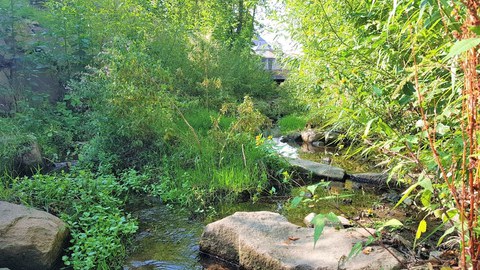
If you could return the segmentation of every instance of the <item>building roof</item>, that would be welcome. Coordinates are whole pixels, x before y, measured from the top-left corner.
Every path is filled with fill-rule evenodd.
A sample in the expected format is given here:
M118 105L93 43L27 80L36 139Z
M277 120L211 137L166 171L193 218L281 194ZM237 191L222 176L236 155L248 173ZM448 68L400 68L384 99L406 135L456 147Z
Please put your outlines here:
M273 53L273 49L269 43L264 40L261 36L257 35L257 37L253 40L254 46L253 45L253 50L257 53L264 51L269 51Z

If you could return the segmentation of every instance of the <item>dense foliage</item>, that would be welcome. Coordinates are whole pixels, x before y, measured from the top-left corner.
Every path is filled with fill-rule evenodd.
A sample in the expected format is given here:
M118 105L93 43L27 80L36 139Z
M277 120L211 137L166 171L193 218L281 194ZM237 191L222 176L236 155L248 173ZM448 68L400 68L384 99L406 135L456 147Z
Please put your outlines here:
M460 265L465 269L471 264L475 270L478 264L478 195L475 190L478 184L478 123L478 74L476 68L478 60L478 3L473 1L308 1L284 0L287 10L281 17L293 22L290 26L295 39L302 45L304 55L290 61L292 72L286 87L301 106L299 110L308 114L307 120L328 130L343 131L352 143L346 154L373 159L396 179L412 184L399 203L412 194L419 207L425 210L425 219L420 222L416 238L420 238L426 229L426 220L430 215L439 218L448 229L438 242L442 242L446 235L457 231L462 252Z
M4 172L0 186L0 198L37 207L57 215L67 222L71 230L72 243L63 261L75 269L99 269L120 268L125 254L125 243L136 229L135 223L123 210L130 194L158 196L165 202L179 203L199 213L211 209L213 202L236 199L238 195L253 197L269 190L274 180L278 180L279 160L254 137L271 124L266 114L273 117L278 113L270 107L270 101L278 97L276 88L268 73L264 71L260 58L251 52L250 45L253 37L254 17L259 1L125 1L87 1L41 1L42 8L31 7L27 1L0 1L3 25L1 38L10 41L3 50L28 63L35 63L57 77L65 90L55 104L40 91L33 91L24 84L13 84L24 79L20 73L10 73L11 89L0 89L16 103L0 120L1 152L0 169ZM72 173L35 174L31 178L15 178L15 174L34 173L17 170L17 164L31 149L33 145L39 145L48 164L79 159ZM46 30L39 36L20 38L20 30L37 23Z
M438 242L456 232L462 253L460 266L477 268L479 255L478 214L479 149L478 140L478 83L479 7L475 1L380 1L282 0L276 19L286 22L293 37L301 45L302 53L286 59L290 72L286 83L277 88L263 69L260 59L251 52L258 9L268 4L261 0L151 1L68 0L39 2L41 7L31 7L27 1L0 0L0 38L9 42L0 45L2 66L5 58L22 59L23 66L35 66L30 71L43 70L57 77L63 91L56 101L22 82L28 80L27 71L8 74L10 88L0 84L0 96L12 101L9 108L0 112L0 169L5 172L0 187L0 198L41 208L61 216L71 227L73 239L65 263L79 269L118 267L124 252L123 243L136 229L135 223L121 210L130 194L150 194L203 212L219 199L233 199L242 193L252 197L269 190L282 179L281 163L264 144L265 137L258 135L276 119L282 132L299 130L308 125L340 133L346 149L345 154L374 161L392 177L409 185L399 203L410 197L425 212L415 238L420 242L430 216L440 219L445 232ZM77 169L67 174L35 175L31 178L15 178L16 174L31 173L17 171L17 162L33 145L39 145L48 163L78 159ZM47 30L31 38L31 28L38 24ZM96 259L89 259L93 251Z

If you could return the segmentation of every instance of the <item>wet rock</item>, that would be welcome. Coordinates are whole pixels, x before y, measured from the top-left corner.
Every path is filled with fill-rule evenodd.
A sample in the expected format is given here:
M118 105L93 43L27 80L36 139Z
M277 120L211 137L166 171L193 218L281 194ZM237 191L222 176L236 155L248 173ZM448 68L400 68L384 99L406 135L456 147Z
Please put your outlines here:
M301 169L307 172L327 180L344 180L346 175L344 170L340 168L333 166L320 163L306 160L298 159L287 159L288 162L293 166Z
M309 129L303 130L300 135L304 143L311 143L320 139L324 136L324 134L320 132L310 128Z
M349 254L353 245L358 242L366 240L369 234L362 229L337 230L331 227L325 227L324 231L313 249L313 229L300 227L288 222L285 217L275 213L263 211L264 212L238 212L230 216L206 226L200 241L200 250L205 253L212 254L228 261L237 262L242 269L267 269L271 270L316 269L358 269L393 269L400 268L400 264L391 254L381 247L375 246L369 254L362 253L345 262L345 257ZM400 259L405 260L397 251L391 250Z
M320 147L324 147L325 145L326 144L322 141L315 141L311 143L312 145L312 146L320 148Z
M59 258L65 242L68 232L66 224L58 218L48 213L23 206L0 201L0 266L7 267L11 269L31 270L38 269L52 269Z
M388 174L384 173L357 173L359 174L355 174L349 175L350 180L354 181L355 182L364 184L373 185L380 188L386 188L390 186L395 186L396 182L395 180L388 181Z
M301 134L298 132L294 132L281 137L280 140L281 142L285 143L302 142Z

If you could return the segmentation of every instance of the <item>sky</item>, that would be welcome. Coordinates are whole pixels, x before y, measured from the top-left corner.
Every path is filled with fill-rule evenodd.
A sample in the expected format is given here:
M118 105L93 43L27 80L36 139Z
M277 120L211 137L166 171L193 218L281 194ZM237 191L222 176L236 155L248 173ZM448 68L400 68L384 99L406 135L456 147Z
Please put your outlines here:
M284 53L289 54L300 54L301 52L300 45L294 41L288 31L288 26L284 22L280 22L274 19L273 16L268 16L269 12L262 7L258 12L257 20L263 26L258 28L257 29L261 37L267 41L271 45L275 48L280 48ZM277 12L281 12L285 9L281 3L277 0L267 0L269 6L276 10Z

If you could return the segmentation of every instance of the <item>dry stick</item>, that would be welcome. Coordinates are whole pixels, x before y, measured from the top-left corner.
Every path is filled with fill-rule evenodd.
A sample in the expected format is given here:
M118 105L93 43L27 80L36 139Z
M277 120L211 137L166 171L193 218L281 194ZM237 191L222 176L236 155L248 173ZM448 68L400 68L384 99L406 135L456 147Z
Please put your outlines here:
M245 168L247 167L247 165L245 153L244 144L241 145L243 160Z

